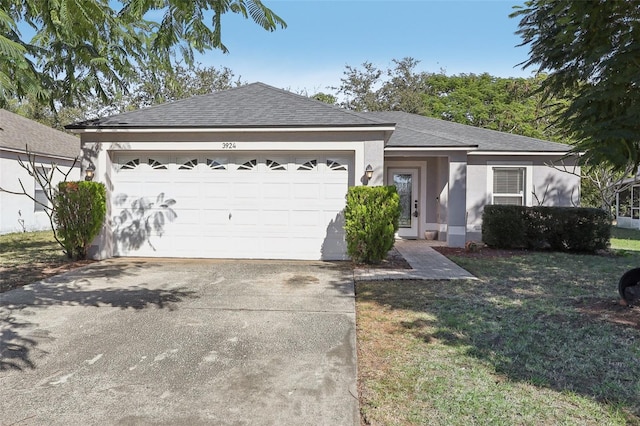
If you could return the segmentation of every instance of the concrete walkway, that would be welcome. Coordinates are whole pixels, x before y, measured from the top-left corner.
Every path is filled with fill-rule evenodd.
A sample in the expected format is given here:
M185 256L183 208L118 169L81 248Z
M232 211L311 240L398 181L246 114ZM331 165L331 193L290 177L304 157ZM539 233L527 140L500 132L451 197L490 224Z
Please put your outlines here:
M358 268L354 270L354 281L406 280L444 280L467 279L477 279L476 277L447 258L439 253L431 247L429 242L422 240L396 240L395 247L410 265L413 269L399 269L395 270L368 268Z

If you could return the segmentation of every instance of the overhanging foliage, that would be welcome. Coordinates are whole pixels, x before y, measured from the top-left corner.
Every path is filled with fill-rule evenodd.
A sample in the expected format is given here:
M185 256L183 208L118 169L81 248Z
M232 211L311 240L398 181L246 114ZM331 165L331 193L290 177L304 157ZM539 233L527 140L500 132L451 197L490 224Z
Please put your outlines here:
M158 0L127 0L117 3L100 0L28 0L22 1L11 0L0 2L0 108L11 98L28 96L41 102L50 104L73 105L82 101L86 95L92 94L107 100L115 93L127 90L127 83L139 69L168 70L173 65L172 60L179 58L192 65L194 50L201 53L213 49L228 50L222 39L222 14L233 13L248 18L268 31L286 27L286 23L259 0ZM21 32L21 27L30 27L35 30L34 38L27 39ZM149 16L162 16L158 22L151 21ZM112 7L116 4L122 4L118 11Z
M600 164L616 170L624 170L630 163L636 170L640 162L640 38L640 7L637 1L613 1L531 0L510 16L520 18L518 34L530 49L530 58L521 64L524 68L537 67L538 71L549 71L548 78L543 82L542 91L547 98L553 96L570 99L569 105L556 105L554 111L558 117L557 123L576 141L574 150L585 152L584 160L590 164Z

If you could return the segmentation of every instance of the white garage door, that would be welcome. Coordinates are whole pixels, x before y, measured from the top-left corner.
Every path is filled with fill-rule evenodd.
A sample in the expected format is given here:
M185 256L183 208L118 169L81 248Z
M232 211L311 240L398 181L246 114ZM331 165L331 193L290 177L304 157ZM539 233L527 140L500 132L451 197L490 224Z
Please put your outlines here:
M352 157L326 154L295 154L207 153L186 155L159 153L125 154L114 157L112 212L115 255L126 256L291 259L318 259L333 260L346 258L342 214L352 166Z

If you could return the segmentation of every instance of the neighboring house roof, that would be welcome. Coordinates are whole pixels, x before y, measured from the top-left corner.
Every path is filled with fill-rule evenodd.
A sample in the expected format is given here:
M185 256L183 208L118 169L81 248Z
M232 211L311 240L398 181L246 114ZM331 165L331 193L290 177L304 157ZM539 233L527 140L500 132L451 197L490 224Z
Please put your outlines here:
M0 150L4 149L13 151L24 152L26 147L33 153L43 155L73 159L80 155L80 140L77 136L70 135L8 111L0 108Z
M65 127L69 129L113 128L251 128L280 127L382 127L384 123L365 118L355 113L318 101L261 83L254 83L235 88L150 107L103 118L76 123Z
M516 151L539 152L557 152L562 153L568 151L572 148L568 145L513 134L486 129L419 115L396 111L388 112L370 112L362 113L363 116L388 123L396 123L396 129L386 146L390 147L476 147L480 151Z

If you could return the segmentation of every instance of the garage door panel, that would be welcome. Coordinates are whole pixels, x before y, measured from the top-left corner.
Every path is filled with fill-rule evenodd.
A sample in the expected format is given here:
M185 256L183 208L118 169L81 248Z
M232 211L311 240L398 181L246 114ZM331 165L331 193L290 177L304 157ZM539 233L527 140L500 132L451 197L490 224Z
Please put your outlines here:
M260 215L261 221L264 226L270 226L286 227L290 222L290 214L288 210L263 210Z
M205 197L217 199L224 199L229 197L232 193L232 187L228 183L228 181L224 181L222 180L218 182L207 179L208 180L201 182L198 189L200 195Z
M321 259L321 244L318 244L318 240L315 238L297 238L296 241L296 249L299 254L300 258L310 260L317 259Z
M292 226L300 227L305 226L317 227L319 223L319 219L320 215L318 211L310 210L297 210L291 212L291 218L290 222Z
M154 199L161 196L165 198L172 198L179 194L180 194L180 187L175 185L170 182L152 182L144 181L141 185L140 189L136 195L148 197Z
M201 210L208 202L208 200L202 199L198 197L177 197L174 204L172 204L172 208L179 210Z
M318 183L293 183L293 194L295 199L319 199L321 191L321 185Z
M239 234L241 235L236 235L228 240L226 253L228 253L229 257L236 258L257 258L262 257L265 249L264 245L260 238L256 238L255 235L246 234L246 235Z
M121 191L112 194L112 206L121 208L130 206L131 202L137 199L142 195L132 190L129 190L125 192Z
M152 235L149 239L148 244L145 245L146 249L149 250L160 253L165 253L171 250L175 245L175 237L168 235Z
M206 225L198 229L197 236L198 234L199 238L205 240L209 239L214 240L225 239L233 237L229 231L228 226L222 225Z
M201 218L202 214L201 210L197 209L190 209L182 207L176 213L176 218L172 222L181 227L195 227L201 223Z
M161 236L154 235L150 235L141 242L133 241L124 239L117 243L116 252L117 255L126 256L130 255L135 256L144 256L155 257L162 256L163 253L167 253L174 246L173 237L165 235Z
M145 184L145 189L148 193L148 195L163 194L165 198L195 197L194 198L201 196L201 192L199 186L192 183L194 182L177 182L173 183L169 182L170 183L164 183L162 186L153 184Z
M209 209L202 212L202 219L200 222L200 226L224 226L229 227L230 225L229 210L224 208L219 209Z
M230 222L232 222L234 226L251 227L257 227L260 223L260 212L255 210L235 208L229 212L230 218Z
M323 199L328 200L339 200L344 203L346 193L345 190L344 183L328 183L323 185Z
M166 220L158 227L152 227L142 243L131 244L126 238L124 226L131 224L123 222L117 234L123 241L115 241L118 255L197 257L296 259L345 259L345 248L340 211L344 208L345 196L349 181L350 159L345 156L265 154L219 155L215 153L190 154L173 156L152 153L128 156L138 158L142 165L130 164L131 169L120 169L115 172L112 205L114 215L130 216L143 203L146 216L155 214L157 207L168 199L175 201L166 206L174 212L173 220ZM149 158L157 162L150 166Z
M261 186L261 196L263 199L276 200L288 200L290 197L290 183L263 183Z
M260 193L259 189L259 185L254 182L240 183L237 182L233 184L233 199L253 199L258 198Z

